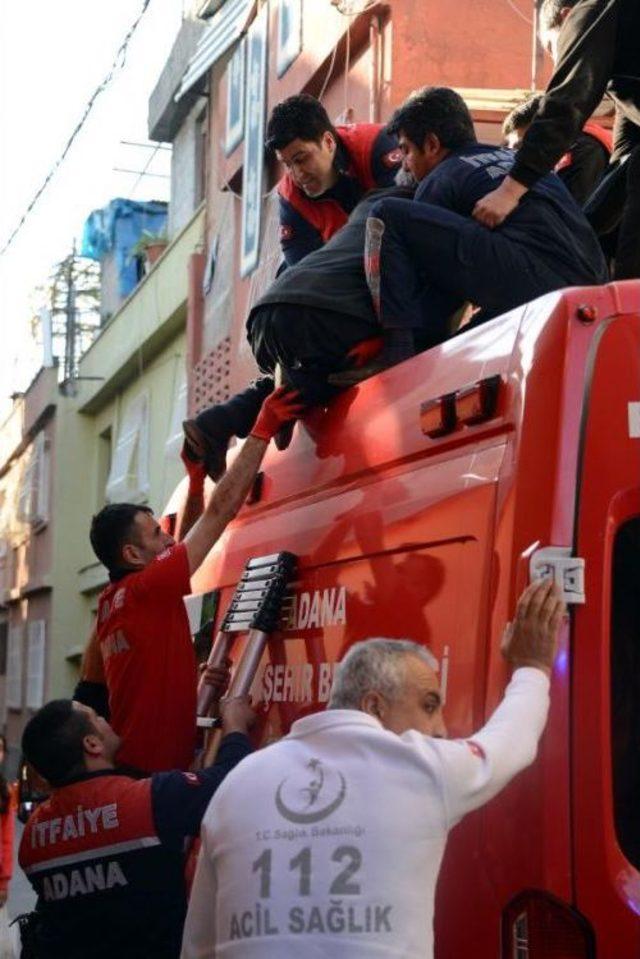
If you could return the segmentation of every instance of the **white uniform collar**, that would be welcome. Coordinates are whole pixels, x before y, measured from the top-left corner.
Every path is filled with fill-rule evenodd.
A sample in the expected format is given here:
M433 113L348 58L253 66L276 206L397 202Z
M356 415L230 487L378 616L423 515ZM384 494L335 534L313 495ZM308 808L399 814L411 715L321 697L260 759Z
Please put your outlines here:
M327 709L327 710L306 716L294 722L289 733L289 737L298 738L323 730L337 727L354 726L367 727L382 730L383 726L375 717L355 709Z

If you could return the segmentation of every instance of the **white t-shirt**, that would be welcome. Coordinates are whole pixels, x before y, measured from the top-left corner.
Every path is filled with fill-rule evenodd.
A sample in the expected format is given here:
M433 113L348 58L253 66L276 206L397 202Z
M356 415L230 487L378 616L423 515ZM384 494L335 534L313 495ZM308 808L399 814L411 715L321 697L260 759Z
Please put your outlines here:
M548 712L548 679L540 669L522 668L515 672L503 700L485 727L470 740L440 740L409 731L400 737L383 729L377 719L355 710L330 710L298 720L285 739L248 757L230 773L214 797L203 820L202 843L184 934L182 959L277 959L327 957L343 959L430 959L433 952L433 908L435 887L449 829L470 811L490 800L522 769L533 761Z

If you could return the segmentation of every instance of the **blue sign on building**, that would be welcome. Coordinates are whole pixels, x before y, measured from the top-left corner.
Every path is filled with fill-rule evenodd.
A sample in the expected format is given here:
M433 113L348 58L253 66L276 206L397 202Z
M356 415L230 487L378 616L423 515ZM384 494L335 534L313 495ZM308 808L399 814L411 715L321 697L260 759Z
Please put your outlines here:
M281 77L298 56L302 48L302 6L303 0L279 0L277 64L277 76Z
M266 93L268 14L268 5L265 5L252 24L247 35L247 55L245 110L245 131L242 204L242 227L240 273L243 278L249 275L257 266L259 255L261 215L263 188L265 109Z
M246 38L242 38L228 65L226 73L227 85L227 102L225 148L225 152L228 157L242 141L244 134L245 104Z

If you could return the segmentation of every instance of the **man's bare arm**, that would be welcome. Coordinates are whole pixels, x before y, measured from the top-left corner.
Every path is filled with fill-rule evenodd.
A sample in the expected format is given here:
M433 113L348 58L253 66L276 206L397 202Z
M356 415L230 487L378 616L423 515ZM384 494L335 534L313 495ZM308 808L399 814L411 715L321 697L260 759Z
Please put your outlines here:
M187 449L183 446L181 457L189 479L186 498L178 513L174 535L177 542L182 542L198 520L202 516L204 509L204 495L205 471L203 463L192 459Z
M197 570L228 524L236 516L243 504L257 475L268 445L267 440L250 435L246 440L240 452L230 467L216 486L202 514L184 539L191 573Z
M105 683L104 667L100 644L98 640L97 629L97 623L94 623L86 644L82 659L80 674L82 680L95 683Z
M95 709L97 713L105 718L109 718L108 690L107 690L103 659L97 632L97 623L94 623L86 644L83 655L80 673L80 678L73 693L72 698Z
M244 502L257 475L269 442L282 426L298 416L304 410L298 393L282 386L266 398L252 430L235 461L216 486L207 504L204 512L184 540L191 574L199 567L228 524L237 514Z

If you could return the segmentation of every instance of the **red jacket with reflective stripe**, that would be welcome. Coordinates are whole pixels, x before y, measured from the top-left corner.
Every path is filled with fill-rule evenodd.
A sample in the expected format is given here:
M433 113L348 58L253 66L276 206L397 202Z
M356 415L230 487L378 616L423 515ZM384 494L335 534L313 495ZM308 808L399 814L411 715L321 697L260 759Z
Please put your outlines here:
M290 203L293 208L321 234L324 243L346 223L348 215L334 199L310 199L294 182L292 178L287 172L279 182L278 191L281 197ZM357 124L346 126L338 126L336 130L350 160L350 167L348 173L360 182L364 191L374 188L377 184L372 171L372 147L384 127L379 124Z
M196 773L173 771L138 780L112 769L87 775L58 789L34 811L24 830L18 860L38 895L38 959L138 959L178 959L187 902L184 875L185 837L198 835L202 817L215 790L228 771L252 750L246 736L232 733L223 739L215 765Z

